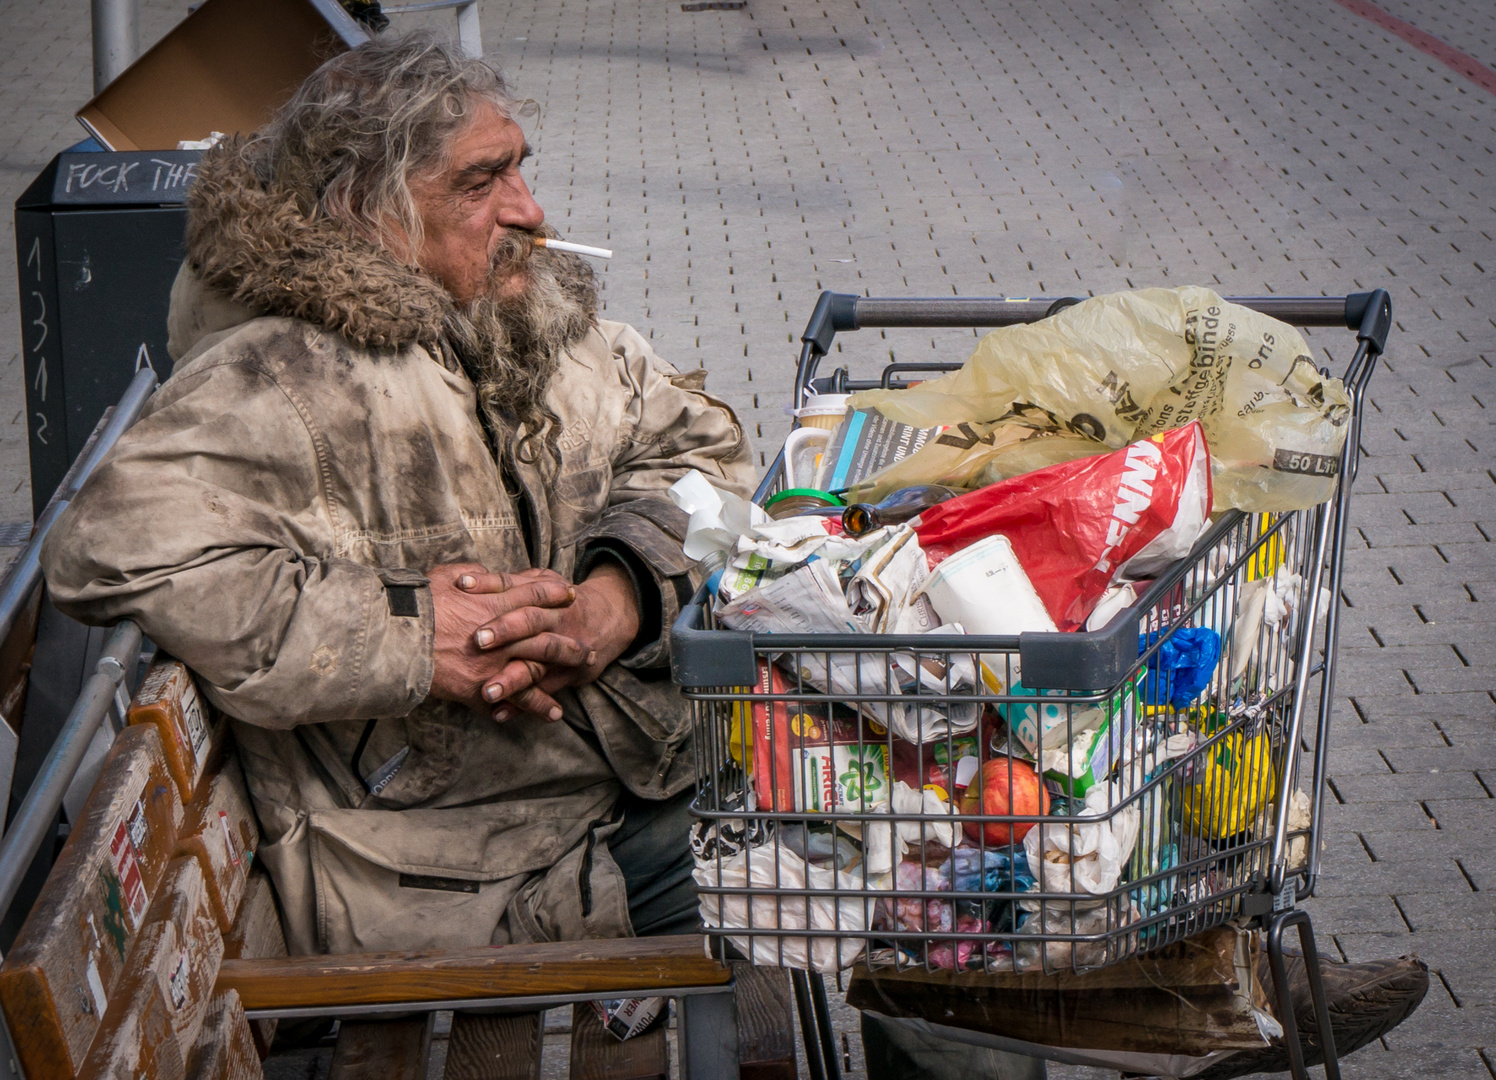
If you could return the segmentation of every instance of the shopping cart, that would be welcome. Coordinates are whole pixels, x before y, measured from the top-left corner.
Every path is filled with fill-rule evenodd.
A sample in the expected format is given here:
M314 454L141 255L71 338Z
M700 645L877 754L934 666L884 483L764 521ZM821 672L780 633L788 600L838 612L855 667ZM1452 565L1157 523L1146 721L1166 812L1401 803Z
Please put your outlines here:
M1263 928L1295 1076L1304 1075L1282 954L1284 930L1298 928L1331 1080L1338 1076L1309 917L1296 903L1314 892L1335 672L1340 580L1365 393L1391 324L1389 296L1381 290L1333 298L1241 298L1233 301L1295 325L1351 328L1357 345L1343 376L1352 405L1333 498L1312 510L1221 514L1193 548L1099 630L1010 636L754 634L718 628L703 588L673 628L673 674L693 703L699 826L693 839L709 933L762 963L792 967L814 1080L839 1074L820 975L852 966L1048 973L1096 969L1238 919ZM889 363L878 382L851 379L846 368L817 379L817 367L839 332L878 327L993 327L1038 321L1079 300L866 298L823 292L803 337L794 396L897 386L960 365ZM1203 630L1215 633L1221 655L1203 692L1175 696L1167 662ZM755 495L760 503L784 486L782 451ZM1044 770L1048 813L1036 792ZM896 738L913 729L924 742Z

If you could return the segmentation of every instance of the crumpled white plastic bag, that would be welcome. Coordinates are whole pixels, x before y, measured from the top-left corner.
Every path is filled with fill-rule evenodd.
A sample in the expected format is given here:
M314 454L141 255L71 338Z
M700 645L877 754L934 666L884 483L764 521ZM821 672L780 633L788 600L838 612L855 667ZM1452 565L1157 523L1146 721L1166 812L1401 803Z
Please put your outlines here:
M750 534L754 525L769 523L770 519L764 511L747 499L715 488L705 475L696 470L691 470L668 489L667 493L673 503L690 517L682 550L688 558L700 561L715 551L730 552L740 536Z
M1043 892L1107 894L1116 888L1137 840L1140 822L1137 799L1127 803L1107 817L1102 817L1124 801L1119 782L1095 785L1086 795L1084 807L1075 816L1100 819L1094 822L1071 824L1043 822L1028 831L1023 841L1031 873L1037 871L1038 883L1021 903L1028 911L1040 910ZM1068 901L1054 901L1051 906L1068 909ZM1076 901L1078 907L1100 902Z
M794 896L714 894L703 891L699 895L701 916L707 928L832 931L858 933L867 931L873 900L854 897L834 898L826 895ZM721 859L698 856L693 877L702 889L715 887L769 889L860 890L867 887L862 874L842 873L808 864L793 851L773 841L760 846L745 848ZM866 948L862 937L754 935L729 935L729 941L755 964L832 972L853 966Z
M1295 789L1290 798L1287 826L1290 833L1309 830L1312 824L1312 803L1307 793L1301 789ZM1289 840L1286 853L1287 867L1291 872L1307 866L1309 857L1309 836L1296 836Z
M1097 906L1083 909L1078 903L1073 913L1068 902L1051 901L1029 916L1016 931L1013 943L1015 968L1019 971L1047 970L1051 972L1082 971L1101 967L1136 952L1136 944L1130 934L1102 938L1096 941L1026 940L1020 935L1078 935L1083 936L1113 934L1142 917L1129 899L1120 910L1114 911L1111 906Z
M1269 645L1280 636L1291 640L1295 629L1294 618L1304 591L1302 575L1292 571L1287 565L1280 565L1271 576L1258 578L1243 583L1236 592L1238 597L1231 634L1232 667L1229 686L1245 674L1251 660L1261 654L1261 631L1264 626L1277 633L1269 638ZM1330 603L1329 590L1321 588L1316 613L1316 623L1325 619ZM1222 592L1224 603L1229 604L1232 598L1232 587L1228 585ZM1261 689L1277 689L1270 680ZM1292 659L1286 661L1290 672L1277 674L1291 674Z
M766 561L773 570L782 571L816 556L833 561L853 561L888 539L890 529L879 530L859 539L828 531L824 518L809 516L773 520L760 507L746 499L714 487L705 475L693 469L666 491L673 503L690 516L682 548L687 557L700 562L714 553L722 553L732 566L749 569L755 556Z
M960 842L963 831L959 822L921 822L917 820L900 820L892 823L874 822L860 823L864 848L864 863L870 876L890 874L912 849L931 841L946 848L955 848ZM954 813L954 807L929 789L917 790L902 781L895 781L891 798L867 808L872 812L899 815L948 815ZM842 829L852 833L856 826L852 823L844 823Z

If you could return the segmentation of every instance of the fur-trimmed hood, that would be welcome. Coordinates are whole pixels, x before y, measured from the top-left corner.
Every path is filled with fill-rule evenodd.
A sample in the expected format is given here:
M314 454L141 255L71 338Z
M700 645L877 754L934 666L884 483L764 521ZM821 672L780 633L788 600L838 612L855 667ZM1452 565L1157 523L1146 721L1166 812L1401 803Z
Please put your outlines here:
M257 168L252 143L236 138L209 151L199 164L198 179L188 193L187 260L205 286L258 313L302 319L341 336L359 347L394 350L416 343L432 346L441 338L444 319L454 302L438 281L403 264L331 219L305 213L296 195L264 180Z

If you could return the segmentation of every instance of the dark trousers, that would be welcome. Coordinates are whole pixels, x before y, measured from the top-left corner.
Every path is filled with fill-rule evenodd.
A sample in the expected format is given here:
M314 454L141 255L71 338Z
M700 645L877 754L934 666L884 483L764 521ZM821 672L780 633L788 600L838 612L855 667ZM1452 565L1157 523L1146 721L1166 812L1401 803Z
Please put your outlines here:
M627 888L630 920L637 936L656 936L702 932L693 873L694 861L689 845L689 834L694 821L688 810L695 791L690 789L677 796L660 802L641 799L625 791L618 804L624 813L621 829L608 839L609 851L622 872Z

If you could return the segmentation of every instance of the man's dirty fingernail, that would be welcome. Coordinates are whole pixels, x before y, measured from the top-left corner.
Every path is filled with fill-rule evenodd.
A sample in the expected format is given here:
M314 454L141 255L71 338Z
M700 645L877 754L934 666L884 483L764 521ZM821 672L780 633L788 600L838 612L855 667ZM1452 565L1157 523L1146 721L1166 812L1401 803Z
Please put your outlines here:
M549 711L548 716L551 721L557 721L561 719L563 714L562 710L558 707L554 707Z
M470 575L462 575L459 579L458 585L464 589L470 589L476 587L476 580L474 576Z
M574 587L568 587L568 600L575 600L576 596L576 591Z
M587 666L593 665L597 659L597 655L596 651L589 651L585 662Z
M477 631L476 636L477 645L481 648L486 648L492 644L495 638L494 632L486 628Z
M484 688L483 694L487 701L493 702L498 700L503 697L504 692L502 684L495 684Z

